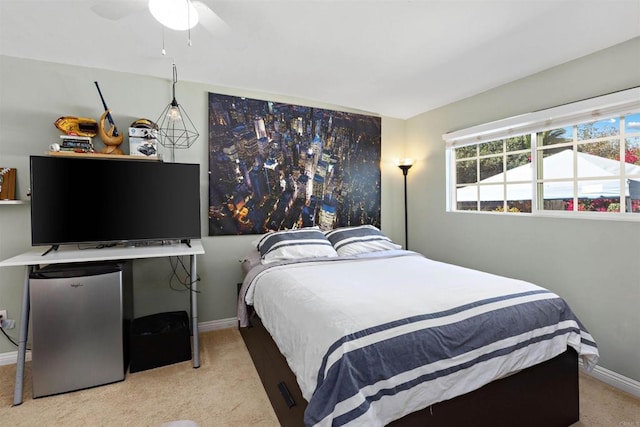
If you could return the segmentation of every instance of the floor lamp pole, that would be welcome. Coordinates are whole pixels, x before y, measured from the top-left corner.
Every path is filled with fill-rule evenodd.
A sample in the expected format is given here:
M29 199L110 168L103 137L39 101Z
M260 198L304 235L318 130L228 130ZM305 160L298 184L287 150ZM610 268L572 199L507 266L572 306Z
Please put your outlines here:
M399 167L402 171L404 179L404 214L405 236L405 249L407 250L409 249L408 240L408 224L407 201L407 177L408 171L412 165L410 164L399 165Z

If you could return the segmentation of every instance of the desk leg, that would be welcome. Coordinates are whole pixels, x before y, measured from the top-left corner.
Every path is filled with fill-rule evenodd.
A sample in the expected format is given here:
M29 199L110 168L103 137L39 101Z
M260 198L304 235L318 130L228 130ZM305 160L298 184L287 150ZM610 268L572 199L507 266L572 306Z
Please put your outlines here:
M196 258L196 254L190 256L190 274L191 283L190 287L191 299L191 317L192 325L193 347L193 367L196 368L200 367L199 348L198 314L197 299L198 288Z
M29 277L34 268L33 266L27 266L25 270L25 275L23 289L23 297L19 336L16 375L14 391L14 399L13 406L20 405L22 402L24 379L24 372L26 356L26 347L27 343L30 309L30 300Z

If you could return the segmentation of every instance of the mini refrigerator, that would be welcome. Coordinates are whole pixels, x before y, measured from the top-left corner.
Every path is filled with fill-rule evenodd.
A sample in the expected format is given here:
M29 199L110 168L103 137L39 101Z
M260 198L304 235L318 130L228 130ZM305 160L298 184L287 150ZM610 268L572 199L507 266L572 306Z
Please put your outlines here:
M129 328L133 314L131 261L116 263L88 263L53 265L33 271L30 276L30 285L33 398L87 388L123 380L127 369Z

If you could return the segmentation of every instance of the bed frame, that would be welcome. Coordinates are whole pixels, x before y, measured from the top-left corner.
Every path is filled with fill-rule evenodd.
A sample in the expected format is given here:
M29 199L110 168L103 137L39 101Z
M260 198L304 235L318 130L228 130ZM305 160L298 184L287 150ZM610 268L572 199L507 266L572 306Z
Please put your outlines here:
M579 421L578 361L576 351L570 349L553 359L493 382L473 392L436 404L392 422L389 426L419 426L423 427L468 425L481 426L561 427L565 427ZM294 375L258 316L254 313L248 326L239 329L280 423L284 427L304 426L303 417L307 403L303 398Z

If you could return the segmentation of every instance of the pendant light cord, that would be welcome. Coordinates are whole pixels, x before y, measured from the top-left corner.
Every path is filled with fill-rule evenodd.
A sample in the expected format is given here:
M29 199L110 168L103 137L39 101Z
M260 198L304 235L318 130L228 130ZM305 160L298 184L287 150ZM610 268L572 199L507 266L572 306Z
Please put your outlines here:
M188 34L188 44L189 48L192 44L191 41L191 36L190 32L191 28L190 19L190 15L191 1L189 0L187 0L187 14Z
M173 74L172 93L173 100L175 103L175 86L177 82L177 68L174 62L173 64Z

